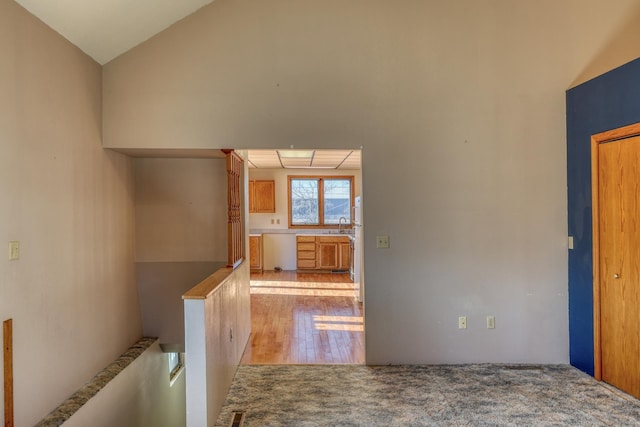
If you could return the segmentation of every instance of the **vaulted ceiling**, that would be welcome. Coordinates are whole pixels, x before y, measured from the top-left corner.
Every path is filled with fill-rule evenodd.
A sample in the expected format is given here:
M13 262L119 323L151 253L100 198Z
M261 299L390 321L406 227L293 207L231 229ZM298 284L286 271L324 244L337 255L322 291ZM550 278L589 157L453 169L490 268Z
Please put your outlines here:
M213 2L212 0L35 0L14 0L83 51L100 64L105 64L201 8ZM310 155L302 157L285 153L292 150L250 150L249 155L249 167L263 169L282 168L303 168L357 170L361 167L361 150L308 150ZM127 154L137 157L220 157L219 150L209 150L198 152L187 151L163 150L151 152L147 150L130 150Z
M153 36L161 31L213 1L211 0L15 0L21 5L99 63L104 64Z

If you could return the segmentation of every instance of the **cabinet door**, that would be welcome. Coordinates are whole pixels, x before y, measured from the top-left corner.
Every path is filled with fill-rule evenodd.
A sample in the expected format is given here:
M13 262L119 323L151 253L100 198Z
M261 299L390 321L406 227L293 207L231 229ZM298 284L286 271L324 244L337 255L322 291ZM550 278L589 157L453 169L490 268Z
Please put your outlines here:
M249 212L253 213L254 211L255 213L254 193L254 181L250 180L248 184L249 204Z
M275 181L271 180L267 181L259 181L254 181L253 190L254 199L253 204L254 212L259 213L275 213Z
M250 269L253 271L263 271L262 260L262 236L250 236L249 246L250 258Z
M342 242L339 244L340 248L339 270L349 270L351 265L351 246L350 242Z
M337 269L339 261L339 243L333 242L318 242L317 247L317 257L318 261L317 265L319 269Z

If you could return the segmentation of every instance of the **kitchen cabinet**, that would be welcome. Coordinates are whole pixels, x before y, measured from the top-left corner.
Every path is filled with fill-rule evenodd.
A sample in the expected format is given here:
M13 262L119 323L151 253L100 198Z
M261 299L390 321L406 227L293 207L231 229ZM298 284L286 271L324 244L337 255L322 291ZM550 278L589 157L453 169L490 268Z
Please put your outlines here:
M316 269L316 240L315 236L296 236L296 265L298 270L309 269Z
M303 236L298 235L296 239L297 253L297 269L302 270L325 271L342 270L349 271L351 260L351 251L350 238L347 236Z
M249 213L275 213L275 180L249 180Z
M249 244L250 272L262 272L264 267L263 266L264 253L263 246L263 235L250 235L249 240Z

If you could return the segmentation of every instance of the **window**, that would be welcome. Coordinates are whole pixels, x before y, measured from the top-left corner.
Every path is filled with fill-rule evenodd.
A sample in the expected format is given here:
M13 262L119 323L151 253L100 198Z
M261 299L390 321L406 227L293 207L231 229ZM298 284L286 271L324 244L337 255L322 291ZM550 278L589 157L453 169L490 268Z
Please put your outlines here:
M289 227L338 227L340 219L344 217L343 224L350 225L354 190L352 176L289 176Z
M179 375L182 371L184 367L184 353L176 352L167 353L168 359L170 385L174 385L173 384Z

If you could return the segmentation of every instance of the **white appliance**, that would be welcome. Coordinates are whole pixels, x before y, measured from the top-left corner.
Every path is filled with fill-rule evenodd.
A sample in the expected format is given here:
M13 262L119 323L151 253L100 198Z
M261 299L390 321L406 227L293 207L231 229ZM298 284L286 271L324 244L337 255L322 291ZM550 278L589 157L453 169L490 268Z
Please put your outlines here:
M362 204L361 196L356 196L354 202L352 220L354 231L353 247L354 246L352 259L351 274L354 284L355 296L360 303L364 300L364 283L363 260L363 243Z

